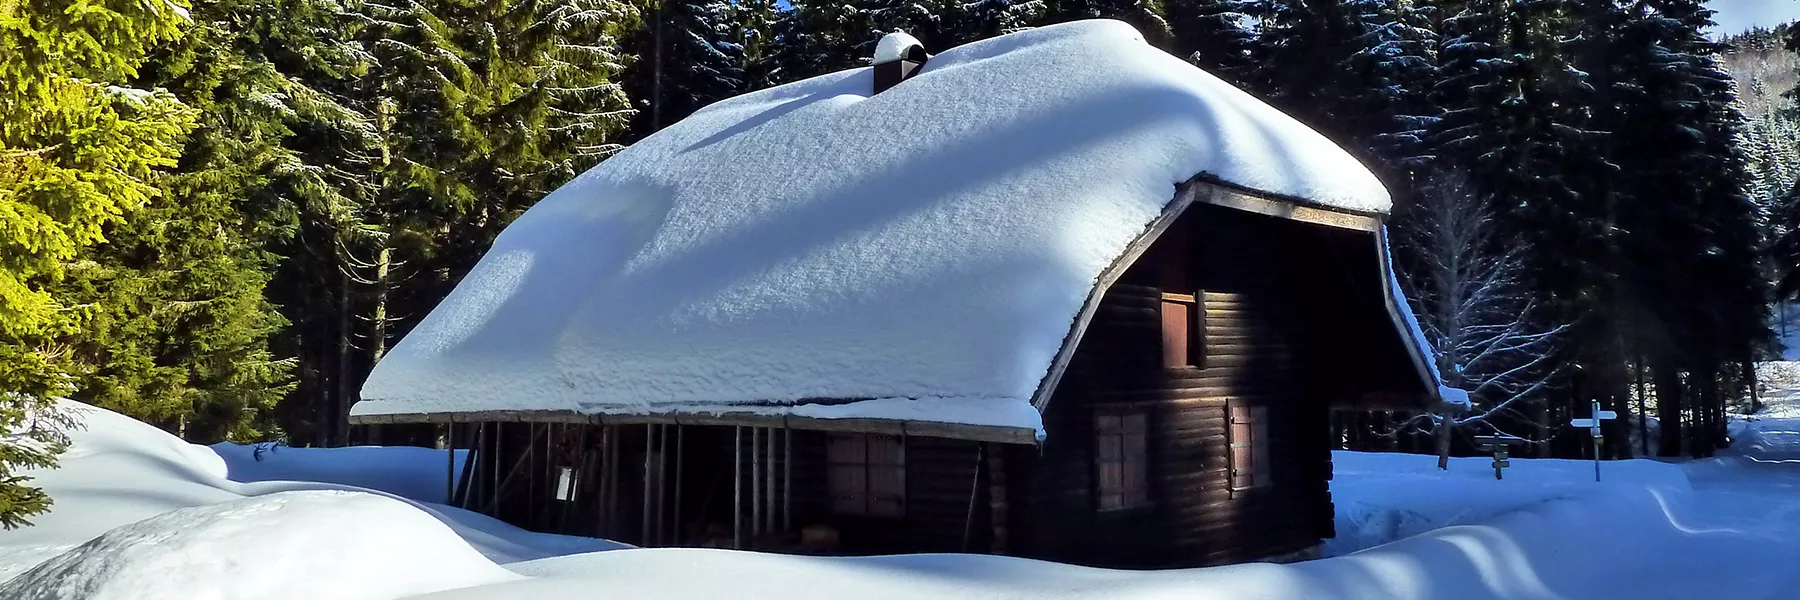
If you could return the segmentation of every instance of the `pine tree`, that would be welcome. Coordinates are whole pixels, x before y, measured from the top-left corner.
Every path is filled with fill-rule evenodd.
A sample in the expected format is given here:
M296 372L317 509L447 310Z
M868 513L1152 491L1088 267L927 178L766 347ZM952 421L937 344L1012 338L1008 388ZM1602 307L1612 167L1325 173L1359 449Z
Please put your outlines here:
M395 338L423 316L478 259L505 225L544 195L618 149L633 112L618 78L631 59L619 50L619 36L639 25L637 10L621 0L500 1L469 4L448 0L393 5L365 4L360 7L364 25L350 33L374 61L367 75L347 83L341 94L366 125L372 142L353 164L358 172L356 230L339 233L307 279L325 280L334 296L336 325L324 324L311 332L336 349L330 359L338 414L354 400L354 391ZM331 443L344 443L342 432Z
M1165 50L1174 49L1175 38L1162 0L1048 0L1047 16L1048 22L1061 22L1100 18L1121 20L1132 25L1152 44Z
M872 28L854 50L861 55L872 57L876 45L881 37L890 32L901 31L918 38L928 51L938 52L961 43L958 32L967 28L962 24L967 16L960 0L856 0L863 5Z
M874 30L874 25L860 3L837 0L790 0L790 8L782 14L775 25L776 43L770 78L774 83L787 83L865 65L873 57L856 54L856 50Z
M778 49L775 28L782 11L775 0L740 0L734 4L735 10L731 19L734 41L739 48L740 67L743 72L743 91L751 91L776 85L770 76L775 66L775 53Z
M1232 82L1242 82L1251 76L1257 42L1250 15L1255 9L1251 3L1244 0L1195 0L1186 2L1170 2L1166 4L1169 28L1174 39L1173 52L1212 74Z
M1531 417L1545 425L1573 415L1577 398L1584 409L1589 398L1612 399L1623 395L1623 362L1617 355L1617 322L1609 308L1615 304L1617 288L1611 274L1617 267L1616 211L1607 183L1618 168L1606 160L1605 139L1588 108L1596 101L1588 74L1571 64L1579 24L1570 5L1552 0L1512 2L1484 1L1470 2L1445 20L1434 101L1445 110L1423 138L1441 168L1466 174L1472 186L1502 210L1506 231L1517 232L1502 243L1526 246L1527 282L1541 309L1542 326L1569 324L1564 344L1554 349L1559 361L1573 365L1571 379L1553 386L1570 392Z
M704 106L740 93L746 89L743 35L732 23L736 11L730 1L713 0L704 2L675 1L658 3L647 11L644 24L624 41L639 58L623 76L625 93L636 100L637 114L632 126L633 138L640 138L678 121Z
M959 44L1031 28L1042 24L1049 8L1049 0L976 0L965 7L960 30L954 43Z
M100 1L74 5L28 0L0 3L0 85L0 430L18 432L0 440L0 526L13 529L49 506L50 500L17 470L52 465L61 442L52 399L72 392L68 377L79 374L79 366L58 339L79 333L96 309L54 295L55 285L85 248L105 241L106 228L133 220L142 207L161 194L163 170L173 166L196 115L167 91L138 89L127 85L151 50L177 37L188 20L184 6L175 2Z

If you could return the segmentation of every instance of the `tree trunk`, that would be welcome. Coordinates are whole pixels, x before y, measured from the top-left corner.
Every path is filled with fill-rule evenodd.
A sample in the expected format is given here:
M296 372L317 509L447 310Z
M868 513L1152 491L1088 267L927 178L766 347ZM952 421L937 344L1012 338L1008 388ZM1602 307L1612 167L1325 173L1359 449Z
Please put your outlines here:
M1682 453L1682 412L1684 397L1679 374L1675 369L1665 363L1657 365L1652 374L1658 399L1658 416L1660 424L1660 441L1658 455L1667 457L1678 456Z
M387 305L390 289L390 270L391 248L384 244L377 254L376 277L377 286L373 317L374 332L372 338L371 364L378 363L384 355L388 321L387 312Z
M1641 451L1641 456L1651 456L1647 425L1648 413L1646 409L1646 400L1645 373L1643 358L1639 357L1635 364L1637 396L1636 400Z
M1750 405L1750 412L1753 414L1760 412L1762 408L1759 395L1759 382L1756 375L1755 368L1755 364L1753 360L1745 360L1743 364L1743 377L1749 391Z
M1450 456L1453 424L1453 418L1447 414L1439 417L1434 425L1432 435L1438 459L1438 469L1447 470L1448 461Z
M348 264L341 264L340 269L339 317L335 398L325 424L327 435L326 447L344 446L347 441L347 413L351 403L350 396L351 392L350 385L351 316L352 312L350 291L351 281Z

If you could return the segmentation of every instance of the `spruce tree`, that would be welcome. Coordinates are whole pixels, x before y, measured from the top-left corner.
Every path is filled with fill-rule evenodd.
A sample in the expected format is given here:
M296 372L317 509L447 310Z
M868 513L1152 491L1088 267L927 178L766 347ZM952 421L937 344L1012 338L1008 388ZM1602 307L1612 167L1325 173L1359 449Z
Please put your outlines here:
M1174 49L1175 35L1171 28L1164 0L1048 0L1047 18L1051 23L1100 18L1121 20L1132 25L1152 44L1166 50Z
M739 48L740 68L743 72L743 91L751 91L776 85L770 75L775 67L776 53L778 48L775 29L782 12L775 0L741 0L734 4L735 10L730 21L734 40Z
M790 6L775 23L776 46L769 78L776 83L788 83L842 70L867 65L871 57L857 54L858 46L868 39L875 28L867 12L860 3L837 0L790 0Z
M621 0L500 1L470 4L449 0L438 0L393 6L370 3L359 7L365 24L350 33L373 61L366 75L348 83L341 94L365 124L372 141L353 164L358 172L356 230L343 233L312 267L309 279L324 280L335 297L335 326L323 345L337 349L329 358L337 399L331 421L338 424L364 378L390 345L452 288L511 220L549 192L622 147L623 133L634 113L617 78L631 58L619 50L619 36L638 25L638 11ZM347 441L341 431L331 443Z
M1212 74L1235 83L1241 83L1251 76L1250 72L1255 63L1256 38L1250 15L1256 9L1246 0L1194 0L1194 1L1166 3L1169 28L1174 39L1173 52Z
M854 50L861 55L872 57L874 49L880 38L888 32L902 31L917 38L929 52L938 52L961 43L958 32L964 29L965 10L960 0L855 0L863 5L872 28Z
M624 41L639 59L623 75L625 93L635 100L637 112L632 124L633 138L640 138L678 121L704 106L740 93L746 88L743 34L733 22L737 12L732 3L725 0L698 1L659 2L645 13L643 24Z
M57 284L87 247L104 242L108 228L137 219L141 208L163 193L164 171L174 165L195 113L164 90L146 90L128 85L150 51L178 37L189 20L184 5L171 1L145 2L114 0L78 4L26 0L0 4L0 85L0 429L16 433L0 441L0 526L10 529L27 523L26 517L46 510L51 501L18 470L51 465L61 446L53 398L71 393L70 377L81 375L81 366L59 340L80 334L97 309L55 294Z
M1027 29L1041 25L1048 11L1050 0L976 0L965 6L956 41L959 44Z

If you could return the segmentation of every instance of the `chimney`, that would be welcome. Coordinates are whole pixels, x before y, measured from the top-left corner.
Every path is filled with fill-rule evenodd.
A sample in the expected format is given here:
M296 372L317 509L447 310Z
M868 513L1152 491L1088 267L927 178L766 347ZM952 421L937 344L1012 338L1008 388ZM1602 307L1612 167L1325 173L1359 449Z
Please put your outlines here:
M897 31L885 35L877 45L873 62L874 80L874 93L878 94L893 87L917 74L930 57L917 39L906 33Z

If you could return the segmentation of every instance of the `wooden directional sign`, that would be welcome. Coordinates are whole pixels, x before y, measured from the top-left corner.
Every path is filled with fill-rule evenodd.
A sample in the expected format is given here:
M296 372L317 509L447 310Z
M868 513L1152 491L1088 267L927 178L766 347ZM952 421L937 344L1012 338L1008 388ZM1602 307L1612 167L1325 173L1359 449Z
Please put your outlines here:
M1601 450L1600 446L1603 436L1601 425L1602 421L1614 420L1618 418L1616 411L1602 410L1599 400L1593 400L1591 404L1591 418L1575 418L1568 423L1572 426L1580 428L1584 427L1589 429L1594 445L1595 477L1596 481L1600 481L1600 472L1599 465Z
M1592 417L1572 419L1569 424L1574 427L1590 429L1591 434L1597 437L1601 435L1601 421L1618 419L1616 411L1601 410L1598 401L1593 401L1591 411Z
M1493 452L1493 459L1492 466L1494 470L1496 479L1502 479L1502 469L1511 465L1508 460L1509 446L1524 442L1518 438L1499 436L1474 436L1473 441L1479 449Z

